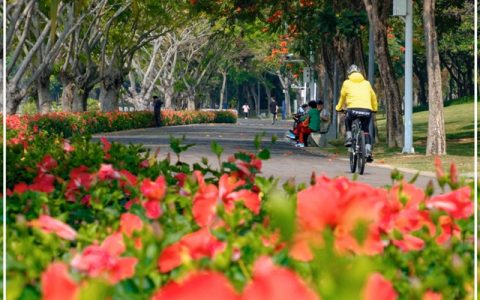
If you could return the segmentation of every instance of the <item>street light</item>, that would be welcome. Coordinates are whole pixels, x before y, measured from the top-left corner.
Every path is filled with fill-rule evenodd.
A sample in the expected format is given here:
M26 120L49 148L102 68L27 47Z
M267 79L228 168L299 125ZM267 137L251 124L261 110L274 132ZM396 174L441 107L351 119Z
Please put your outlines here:
M402 153L412 154L415 152L413 146L413 135L412 112L413 100L412 102L413 94L413 7L412 0L393 0L393 15L405 17L405 84L404 107L404 146Z

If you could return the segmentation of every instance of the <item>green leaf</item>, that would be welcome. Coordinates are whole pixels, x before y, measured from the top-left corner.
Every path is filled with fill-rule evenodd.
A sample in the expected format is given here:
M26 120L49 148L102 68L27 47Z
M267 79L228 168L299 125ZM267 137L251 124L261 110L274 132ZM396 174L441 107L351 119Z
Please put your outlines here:
M269 196L269 202L268 200L267 210L270 217L272 226L279 229L283 240L290 241L295 231L296 213L296 201L290 197L284 191L274 190Z
M258 151L261 147L262 138L265 136L265 132L261 132L263 133L257 134L255 135L254 144L255 147Z
M256 156L262 160L266 160L270 158L271 157L270 152L268 149L264 149Z
M224 150L224 148L220 145L219 145L217 141L213 141L211 144L211 149L214 154L218 157L220 157Z
M111 288L108 283L102 280L91 280L81 289L77 299L81 300L102 299L108 299L112 291Z
M409 181L410 184L414 184L418 178L420 174L420 172L417 172L413 178Z

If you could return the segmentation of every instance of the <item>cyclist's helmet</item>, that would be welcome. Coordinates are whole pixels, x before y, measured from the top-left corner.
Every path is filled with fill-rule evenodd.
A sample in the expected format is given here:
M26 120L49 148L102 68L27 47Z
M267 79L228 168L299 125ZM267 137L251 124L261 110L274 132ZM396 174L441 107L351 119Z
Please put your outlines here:
M360 72L360 68L357 65L353 64L347 69L347 75L349 75L355 72L359 72L358 73Z

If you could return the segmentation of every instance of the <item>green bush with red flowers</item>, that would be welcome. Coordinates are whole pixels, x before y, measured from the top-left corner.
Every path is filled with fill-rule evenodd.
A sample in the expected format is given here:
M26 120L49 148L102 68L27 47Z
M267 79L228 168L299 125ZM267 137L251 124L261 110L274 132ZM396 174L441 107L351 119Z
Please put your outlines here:
M87 137L76 136L68 140L53 136L36 135L28 138L28 142L12 143L7 146L7 299L340 299L473 299L473 216L472 187L458 178L454 165L448 174L437 168L439 184L446 190L433 196L431 186L424 190L404 181L399 173L392 174L392 188L378 188L343 178L313 177L310 184L297 184L292 181L281 184L277 178L261 176L262 160L270 157L265 143L257 141L258 153L239 153L225 159L219 169L213 169L205 158L192 166L182 163L177 140L171 142L180 159L157 161L154 154L140 146L111 143L105 139L93 144ZM213 143L212 149L222 160L222 147Z
M9 132L7 138L22 138L28 129L34 132L45 132L49 134L56 134L67 138L78 134L81 135L116 131L151 127L155 126L153 111L140 111L138 112L92 112L74 113L58 112L46 114L28 115L13 115L7 117L7 129ZM231 110L223 111L183 111L161 110L161 126L170 126L205 123L236 123L237 117L236 112Z

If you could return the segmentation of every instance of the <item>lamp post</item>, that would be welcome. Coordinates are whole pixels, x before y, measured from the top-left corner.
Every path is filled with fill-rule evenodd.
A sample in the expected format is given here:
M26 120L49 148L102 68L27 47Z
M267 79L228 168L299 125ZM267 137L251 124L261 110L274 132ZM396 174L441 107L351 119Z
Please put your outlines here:
M405 98L405 114L404 112L405 120L405 139L404 144L403 153L414 153L413 142L413 126L412 121L413 99L413 7L412 0L407 0L407 12L405 21L406 25L405 34Z
M374 67L374 32L373 23L369 23L369 51L368 72L368 80L372 86L373 87L375 83L374 80L375 80ZM369 131L372 145L375 144L375 133L374 118L370 119L369 127Z
M404 17L405 23L405 82L404 105L404 146L402 152L405 153L410 154L414 153L413 142L413 125L412 121L413 99L413 4L412 0L393 0L393 16L400 16Z

